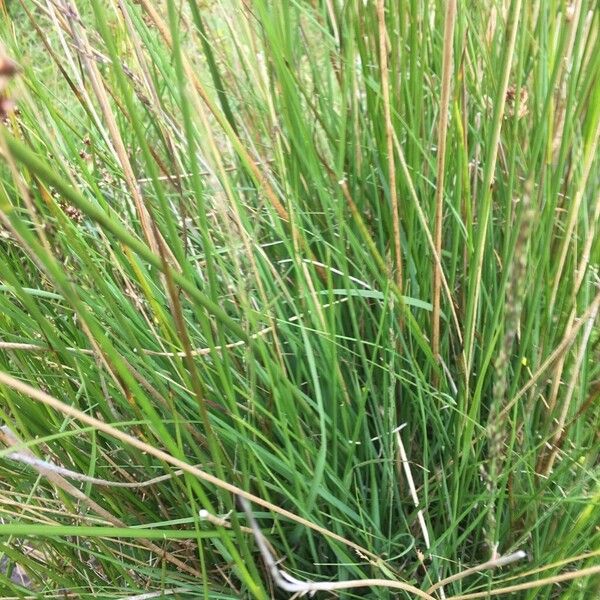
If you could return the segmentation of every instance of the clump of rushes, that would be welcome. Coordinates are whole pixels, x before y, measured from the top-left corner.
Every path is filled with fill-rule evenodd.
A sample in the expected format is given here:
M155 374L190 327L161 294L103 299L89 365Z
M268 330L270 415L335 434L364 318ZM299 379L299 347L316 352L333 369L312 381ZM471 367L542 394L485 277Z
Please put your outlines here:
M475 598L512 593L523 599L588 598L596 596L599 539L598 312L600 125L600 5L590 0L534 2L270 0L72 0L64 2L21 0L8 3L0 24L6 62L0 62L4 124L0 128L0 597L159 598L269 599L304 594L350 598Z

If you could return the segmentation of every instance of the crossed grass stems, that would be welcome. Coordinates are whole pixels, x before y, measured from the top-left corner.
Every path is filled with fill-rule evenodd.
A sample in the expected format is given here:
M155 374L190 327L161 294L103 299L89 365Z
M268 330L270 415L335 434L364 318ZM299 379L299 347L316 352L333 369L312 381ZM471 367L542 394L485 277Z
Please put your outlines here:
M73 493L70 485L61 484L64 478L90 483L99 486L139 489L160 483L188 472L203 479L208 479L222 487L237 494L237 499L251 527L242 527L242 531L253 535L265 565L275 585L285 591L293 594L292 598L308 595L312 596L319 591L335 591L351 589L381 587L409 592L414 596L428 600L436 600L431 594L438 589L443 595L443 586L475 573L506 566L525 558L527 554L523 551L517 551L505 556L495 558L446 578L438 582L425 591L403 582L383 579L370 579L329 582L303 581L294 577L279 567L270 545L259 527L253 514L249 498L266 507L293 518L299 523L303 520L231 485L221 481L154 448L57 400L46 394L5 374L0 373L0 383L11 387L88 424L131 444L180 468L171 474L159 476L143 482L117 482L87 476L59 466L49 461L38 459L7 425L0 427L0 440L9 448L1 453L10 459L32 467L41 475L68 492ZM367 550L324 529L311 526L317 530L350 546L363 558L376 565L382 561ZM216 526L226 528L231 526L226 518L216 516L203 509L199 513L200 518ZM535 586L555 583L562 578L558 576L547 580L534 582ZM459 600L463 598L477 598L477 593L466 596L451 596L446 600ZM508 593L509 589L495 589L490 594ZM528 584L514 585L514 591L527 588ZM575 572L567 574L570 579L583 574ZM401 448L403 449L399 431L395 431ZM592 574L600 572L599 568L588 570ZM413 484L410 491L416 495ZM150 549L158 549L151 544ZM82 496L75 491L76 496Z
M494 474L502 473L504 461L504 443L507 432L507 421L509 410L550 371L553 383L550 407L558 404L558 396L567 353L578 337L583 336L573 365L578 367L582 365L598 311L598 296L594 297L583 312L576 310L577 301L572 303L564 336L560 342L537 370L507 403L509 387L505 378L508 368L508 358L513 352L512 346L520 319L519 311L523 293L523 272L527 265L519 265L506 279L506 303L510 308L505 317L504 333L501 337L500 352L494 364L499 376L494 387L487 434L490 441L490 460L486 467L488 477L491 482L489 505L486 509L489 517L486 532L489 547L495 551L497 522L496 503L500 490L494 488ZM115 227L114 215L103 214L90 204L81 203L82 197L73 195L73 190L56 179L48 178L59 190L63 197L71 201L76 210L83 209L83 214L94 217L112 234L126 243L132 243L131 247L156 268L162 269L169 265L177 267L178 257L170 254L161 238L162 234L157 230L140 199L138 187L130 164L130 158L125 151L123 137L110 105L111 100L117 103L123 114L136 114L128 103L118 97L118 89L126 89L126 77L135 85L139 84L124 67L122 75L117 71L117 89L106 89L101 68L111 64L117 65L117 57L112 47L105 54L96 52L78 15L63 14L54 12L55 20L63 19L61 26L70 34L73 47L85 65L91 79L94 93L107 124L118 162L121 166L126 187L130 190L141 227L141 236L146 245L142 245L122 228ZM491 223L492 184L497 172L498 153L505 166L506 162L499 136L504 120L505 98L510 97L508 81L515 53L518 53L516 24L523 13L523 2L510 2L510 10L506 16L507 26L506 45L503 51L503 60L500 66L497 96L493 101L493 130L488 141L488 146L482 149L484 170L480 184L483 199L480 217L479 235L474 252L475 260L470 273L472 295L468 296L467 323L463 331L465 340L465 351L462 357L467 373L471 372L476 361L476 307L483 288L481 284L484 266L483 260L488 232L487 223ZM436 188L435 205L435 228L431 234L427 228L427 220L421 210L419 196L413 183L414 173L409 170L403 147L391 122L392 117L390 98L386 97L388 81L382 97L385 128L382 138L385 142L385 156L390 179L395 175L394 155L399 160L400 172L406 181L410 196L414 201L418 221L425 224L424 229L432 259L435 282L433 295L432 330L431 357L441 362L442 369L434 369L433 379L441 378L441 371L446 370L439 346L444 342L439 339L441 334L439 324L442 315L440 308L443 298L442 291L446 294L449 314L455 310L452 295L448 294L441 259L440 219L444 204L442 184ZM267 169L268 162L255 160L241 141L238 131L204 88L189 63L184 60L177 66L199 96L192 96L192 101L200 116L205 114L201 104L205 104L234 147L241 162L259 188L263 190L272 207L295 239L296 249L304 249L303 232L291 218L289 207L281 204L279 191L274 188ZM580 260L568 254L571 250L570 241L577 223L575 218L583 201L588 178L593 175L592 166L597 146L597 135L591 134L584 150L582 164L582 175L579 185L571 191L572 209L566 222L564 240L559 247L555 285L550 294L550 304L552 308L558 303L565 302L559 296L558 286L565 264L575 263L574 298L579 294L584 284L590 285L584 278L588 268L597 220L591 219L590 231L584 243ZM444 138L445 133L444 120L448 115L443 106L451 101L449 88L454 20L455 2L447 2L445 8L443 50L441 109L438 124L438 151L434 164L438 182L443 182L446 164L443 149L446 142ZM538 470L542 475L550 473L565 437L566 430L585 410L583 405L570 422L568 410L575 390L579 368L574 368L568 384L566 398L560 397L564 405L550 438L554 444L548 452L542 453ZM387 275L397 303L404 301L401 292L403 284L401 259L399 252L404 241L400 239L400 231L395 221L392 230L390 259L382 255L377 247L368 246L370 237L366 236L368 250L372 253L373 259L381 268L381 272ZM254 341L259 336L275 332L276 328L271 324L254 335L238 330L240 341L222 345L214 344L209 348L187 348L183 351L171 352L142 349L143 353L182 358L207 355L216 350L232 349ZM336 584L320 584L300 582L278 569L267 548L267 553L261 548L263 559L274 580L285 585L302 586L290 591L294 593L310 592L325 588L309 587L313 585L348 585L353 582L340 582ZM380 57L382 82L388 75L387 70L393 68L387 61L385 36L389 36L386 15L382 12L383 2L377 0L376 7L377 11L373 23L379 30L379 45L373 48L374 54ZM154 3L146 0L141 0L141 4L167 46L176 49L178 41L177 30L172 26L173 20L168 23L162 19ZM347 202L358 229L364 231L365 226L352 194L352 189L345 178L339 179L339 173L326 171L329 167L325 163L325 170L339 185ZM520 233L516 237L514 255L527 258L528 230L532 225L525 209L518 213L522 219L516 228ZM52 174L44 171L39 162L31 161L23 151L8 140L9 148L8 154L27 164L30 169L42 178ZM3 342L5 350L43 352L44 346L33 342ZM570 53L576 53L579 42L577 28L572 26L565 38L565 60ZM582 577L596 572L593 568L580 570L547 579L547 583L555 583L569 578ZM41 463L29 458L28 464L33 468L47 469L48 477L66 475L59 472L48 463ZM576 2L574 14L565 15L566 23L584 22L579 12L586 3ZM562 72L562 58L556 62L556 81L564 83L568 75L566 67ZM527 178L521 207L526 207L529 195L532 191L532 179ZM94 354L98 349L94 346L93 350L68 347L67 353ZM251 528L257 545L264 546L259 528L254 523ZM183 283L184 279L175 267L173 274L165 274L165 288L170 275L175 281ZM449 330L456 329L456 334L460 339L461 331L453 314L449 318ZM397 206L396 186L391 185L391 205ZM154 184L162 177L155 167L149 181ZM409 478L408 461L405 450L402 461L406 476ZM493 566L500 566L503 559L493 555L489 562ZM557 130L566 127L559 112L556 116ZM520 115L524 107L518 107L523 95L519 95L513 108ZM193 294L197 302L207 302L188 286L187 292ZM427 530L420 518L419 521L424 540L427 546ZM396 431L399 454L403 453L400 432ZM262 505L270 510L282 514L280 509L274 505L265 506L264 501ZM412 497L418 515L422 515L418 500ZM534 587L543 584L540 580L521 585ZM310 265L323 264L309 257L305 259ZM17 389L15 381L3 379L4 383ZM240 489L232 488L227 491L240 496ZM212 478L211 482L217 485L224 482L218 478ZM64 277L60 280L60 272L52 272L62 283L66 283ZM31 210L32 220L36 225L36 210ZM261 498L253 497L249 500L260 505ZM143 148L148 154L147 158L151 159L152 148ZM196 469L190 472L200 478L199 473L205 473ZM364 548L354 548L368 557ZM191 178L197 178L200 173L192 171ZM599 125L597 121L595 126L591 123L591 130L595 131ZM418 330L413 328L412 332L418 340ZM40 238L44 240L43 228L40 228ZM458 578L469 572L462 572L453 577ZM305 522L305 526L315 528L314 524ZM499 589L489 593L506 593ZM130 439L119 438L124 442L131 443ZM324 536L332 533L321 529ZM214 304L207 304L211 310L215 309ZM170 2L169 6L172 10L176 3ZM515 178L516 169L509 174ZM22 392L32 394L31 390L26 391L23 387ZM247 515L248 521L252 523L251 515ZM180 53L174 51L176 60ZM457 115L452 114L456 124ZM168 238L173 242L177 236ZM475 171L479 161L475 160ZM47 8L48 13L55 8ZM473 179L478 185L478 177ZM322 268L317 271L322 276ZM63 290L70 291L68 285ZM27 203L27 194L23 196ZM16 289L8 285L9 290ZM409 328L415 325L409 322ZM393 213L397 218L397 210ZM372 556L371 560L379 560ZM152 159L147 162L152 165ZM535 185L542 185L536 181Z
M385 564L368 550L324 528L311 523L300 517L219 479L113 427L78 410L4 373L0 373L0 384L7 385L24 394L65 414L142 450L178 468L178 471L142 482L115 482L87 476L59 466L51 462L39 459L25 446L7 425L0 427L0 439L8 448L1 453L12 460L28 465L60 487L87 501L93 509L100 509L75 488L59 483L65 477L100 486L113 487L125 487L138 489L157 484L187 472L199 478L235 494L250 526L240 529L253 535L265 565L275 585L285 591L293 594L292 598L308 595L312 596L319 591L336 591L353 589L382 587L410 592L413 596L429 600L437 600L432 594L437 590L445 600L468 600L506 594L599 574L600 566L579 569L559 575L506 587L492 588L484 592L446 597L443 590L444 586L474 574L497 568L508 566L527 557L527 553L520 550L504 556L497 556L479 565L468 568L444 579L431 586L425 591L403 582L383 579L369 579L328 582L304 581L298 579L279 567L270 545L258 525L251 508L251 501L333 538L353 548L359 556L378 566ZM216 516L203 509L199 514L200 518L218 527L229 528L230 524L226 518ZM573 557L573 562L599 555L600 551L584 556ZM165 552L153 545L146 542L150 549L165 556ZM404 454L398 429L396 433L402 454ZM182 563L167 555L167 558L181 567ZM416 493L411 484L411 493Z

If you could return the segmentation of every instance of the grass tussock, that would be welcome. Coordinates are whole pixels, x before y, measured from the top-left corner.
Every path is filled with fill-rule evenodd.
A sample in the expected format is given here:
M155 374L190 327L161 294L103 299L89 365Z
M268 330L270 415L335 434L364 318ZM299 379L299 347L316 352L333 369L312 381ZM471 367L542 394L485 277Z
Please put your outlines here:
M0 595L4 598L283 598L316 593L319 597L464 599L494 597L590 599L598 592L600 525L599 449L600 168L600 10L593 0L448 2L210 0L17 0L1 4L0 117Z

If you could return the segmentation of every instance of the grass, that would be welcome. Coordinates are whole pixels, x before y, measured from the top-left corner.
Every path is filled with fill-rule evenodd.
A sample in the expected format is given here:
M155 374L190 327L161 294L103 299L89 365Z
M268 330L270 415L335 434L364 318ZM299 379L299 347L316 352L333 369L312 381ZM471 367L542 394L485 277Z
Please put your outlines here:
M406 2L219 0L94 0L70 3L17 0L2 10L3 55L18 62L18 72L2 61L0 151L0 565L0 591L3 598L285 598L304 591L339 598L475 598L493 596L588 599L600 591L599 351L600 11L593 1Z

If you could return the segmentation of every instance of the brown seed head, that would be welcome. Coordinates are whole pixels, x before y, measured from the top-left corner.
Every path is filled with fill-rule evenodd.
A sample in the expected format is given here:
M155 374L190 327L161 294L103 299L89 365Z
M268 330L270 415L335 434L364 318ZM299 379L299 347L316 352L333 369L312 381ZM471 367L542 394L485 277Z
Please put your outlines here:
M0 76L10 78L20 71L19 67L16 62L8 57L4 56L0 56Z

